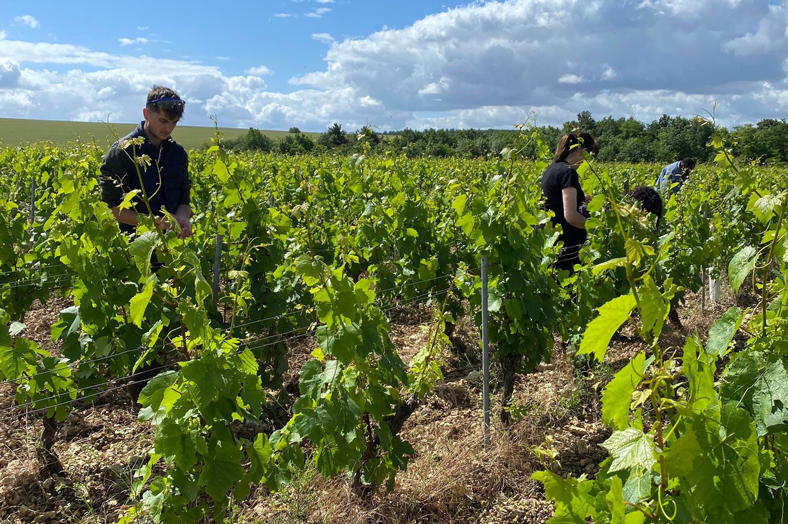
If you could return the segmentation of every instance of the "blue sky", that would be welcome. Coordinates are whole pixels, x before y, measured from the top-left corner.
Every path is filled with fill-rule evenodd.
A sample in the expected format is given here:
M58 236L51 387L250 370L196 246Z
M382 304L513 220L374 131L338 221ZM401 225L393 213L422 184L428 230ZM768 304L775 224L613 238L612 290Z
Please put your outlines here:
M351 0L294 0L214 2L169 2L165 7L151 4L6 0L0 20L0 117L95 121L108 117L121 122L138 121L145 94L153 82L176 87L188 101L185 124L210 125L210 115L216 115L221 126L284 129L294 126L319 132L335 121L352 130L368 123L383 129L442 127L510 127L535 114L539 124L559 124L588 109L596 116L633 116L646 122L666 114L692 116L718 104L718 117L726 126L784 116L788 107L788 0L513 0L478 2Z

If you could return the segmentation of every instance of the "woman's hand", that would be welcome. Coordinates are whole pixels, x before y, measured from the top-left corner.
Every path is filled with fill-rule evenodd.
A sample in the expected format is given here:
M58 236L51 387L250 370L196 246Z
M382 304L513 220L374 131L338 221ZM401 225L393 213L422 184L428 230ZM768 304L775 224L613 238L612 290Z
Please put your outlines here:
M590 195L586 194L584 197L584 200L586 204L588 204L592 201L593 197L594 196Z

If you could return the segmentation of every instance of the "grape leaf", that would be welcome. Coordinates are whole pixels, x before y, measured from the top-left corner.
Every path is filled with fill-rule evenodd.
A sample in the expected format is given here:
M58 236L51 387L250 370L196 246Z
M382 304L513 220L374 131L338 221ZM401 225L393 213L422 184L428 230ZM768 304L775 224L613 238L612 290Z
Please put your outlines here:
M612 479L610 491L608 493L605 497L606 502L610 511L611 517L610 524L626 524L625 513L625 505L623 497L623 486L620 477L614 476Z
M241 464L244 455L242 451L227 441L223 440L217 442L215 449L205 457L205 464L199 479L199 483L205 486L205 491L217 504L226 504L226 495L236 482L244 477L245 471Z
M645 369L645 354L641 352L637 355L622 369L618 372L605 388L602 397L602 413L604 422L617 430L623 430L629 426L629 412L632 395L642 380Z
M203 439L199 432L200 431L190 430L187 425L184 429L187 431L183 432L179 423L167 418L160 425L156 433L154 441L156 452L164 456L166 461L170 464L174 460L178 467L184 470L190 470L198 461L196 439Z
M19 379L28 368L34 366L36 361L36 350L38 347L35 342L20 338L16 340L8 346L0 346L0 371L4 380L14 380Z
M696 412L703 412L710 403L716 401L717 397L717 393L714 385L714 377L715 367L710 363L700 360L699 357L704 354L699 340L695 337L689 337L686 342L683 349L683 373L688 379L688 398L689 406Z
M738 252L730 261L728 271L730 284L734 292L738 292L739 289L749 273L754 269L758 259L758 253L754 247L748 246Z
M644 332L652 332L655 339L659 338L664 325L664 321L668 313L668 303L664 298L651 277L647 276L643 284L639 289L640 297L640 311L642 319L642 327Z
M614 432L611 437L599 445L607 449L613 459L609 469L610 473L631 468L651 469L656 461L655 457L657 450L651 433L645 433L634 428L628 428L622 431Z
M731 307L714 323L709 332L709 338L706 347L706 352L713 355L720 356L724 356L733 337L740 326L744 318L741 310L737 307Z
M151 258L159 240L157 233L152 231L148 231L139 236L133 241L129 247L129 251L133 258L141 274L146 277L150 275L151 269Z
M530 477L542 483L545 489L545 498L555 502L555 517L549 522L565 524L586 524L585 518L591 514L594 509L589 500L593 500L589 493L593 487L593 482L588 480L581 481L574 478L565 479L549 471L538 471Z
M739 404L750 412L755 419L758 435L762 436L775 431L784 431L788 426L788 359L778 354L769 354L759 351L752 351L742 355L730 364L723 373L721 394L724 399Z
M582 339L578 355L587 354L593 354L597 360L602 361L612 336L628 318L636 303L633 295L623 295L608 302L599 308L599 316L590 322Z
M133 297L130 302L130 310L132 322L141 329L145 311L152 297L154 287L158 280L156 275L151 275L146 282L143 290Z

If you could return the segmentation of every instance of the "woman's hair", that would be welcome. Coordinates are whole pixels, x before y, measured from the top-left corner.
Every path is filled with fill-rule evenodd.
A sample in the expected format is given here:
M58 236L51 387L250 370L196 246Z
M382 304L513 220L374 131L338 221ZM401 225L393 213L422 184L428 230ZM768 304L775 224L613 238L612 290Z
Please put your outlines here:
M656 228L659 228L659 226L663 211L663 204L662 199L658 192L653 188L649 186L638 186L626 193L626 196L630 197L639 202L644 210L657 216Z
M595 156L599 150L598 145L593 136L585 132L581 132L576 135L573 133L563 135L559 141L554 157L555 162L565 161L573 148L579 146Z

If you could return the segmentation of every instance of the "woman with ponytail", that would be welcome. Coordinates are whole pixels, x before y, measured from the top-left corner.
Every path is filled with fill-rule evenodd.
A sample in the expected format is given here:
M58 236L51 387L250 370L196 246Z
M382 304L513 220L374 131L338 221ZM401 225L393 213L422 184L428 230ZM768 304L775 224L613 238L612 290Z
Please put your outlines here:
M554 215L551 219L554 225L560 224L562 228L560 239L565 244L556 265L560 268L573 272L575 264L579 264L579 251L588 236L585 227L586 218L579 210L592 199L583 192L576 169L584 161L584 151L596 155L598 151L598 145L591 135L583 132L576 135L572 133L562 136L556 149L553 163L547 168L542 177L541 186L543 193L543 209L552 211Z

